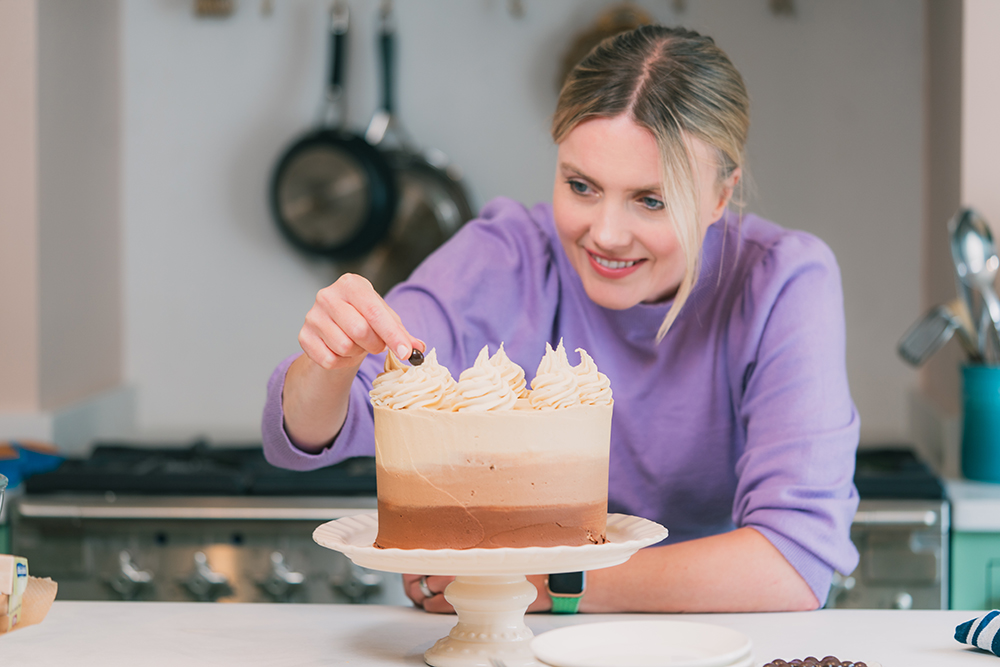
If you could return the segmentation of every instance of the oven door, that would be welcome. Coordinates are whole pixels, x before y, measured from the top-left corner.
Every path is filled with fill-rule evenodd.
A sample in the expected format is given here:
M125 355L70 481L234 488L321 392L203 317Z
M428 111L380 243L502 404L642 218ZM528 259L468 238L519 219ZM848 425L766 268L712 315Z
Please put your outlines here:
M859 566L847 577L836 574L826 606L841 608L901 609L948 609L948 538L950 527L950 508L947 500L862 500L852 525L851 536L860 554Z
M325 521L375 509L374 497L313 498L145 497L107 495L22 496L12 503L12 551L27 558L33 575L53 578L59 585L60 600L122 600L410 604L403 593L401 576L359 568L341 554L321 547L312 540L312 531Z

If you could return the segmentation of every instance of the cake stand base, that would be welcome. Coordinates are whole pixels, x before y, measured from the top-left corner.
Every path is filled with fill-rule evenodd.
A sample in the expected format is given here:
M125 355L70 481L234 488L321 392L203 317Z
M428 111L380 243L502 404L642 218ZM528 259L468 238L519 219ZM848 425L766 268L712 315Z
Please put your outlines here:
M599 569L623 563L641 548L660 542L667 537L667 530L657 523L634 516L608 514L607 543L598 545L453 550L449 549L380 549L373 546L377 533L377 513L345 517L319 526L313 533L314 540L320 545L343 553L357 565L386 572L455 576L444 592L445 598L456 610L458 621L447 636L437 641L424 655L425 661L434 667L493 667L492 659L500 660L508 667L541 667L529 646L534 635L524 622L525 611L538 595L534 585L527 581L526 575Z
M425 661L434 667L490 667L492 659L500 659L508 667L531 667L539 665L530 648L530 641L534 635L524 622L525 610L536 599L536 588L522 575L488 576L459 576L444 590L445 599L454 606L459 621L449 633L424 654Z

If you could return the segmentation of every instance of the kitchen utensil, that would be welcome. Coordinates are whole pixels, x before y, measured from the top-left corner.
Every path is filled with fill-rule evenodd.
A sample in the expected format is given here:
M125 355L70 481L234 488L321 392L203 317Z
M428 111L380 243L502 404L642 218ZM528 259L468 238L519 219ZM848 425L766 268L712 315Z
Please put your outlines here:
M956 333L971 360L982 361L962 299L955 299L947 304L939 305L931 309L904 334L898 345L898 353L906 361L914 366L921 366Z
M966 302L962 297L957 297L942 306L957 322L956 333L971 362L983 363L977 344L976 329L968 310Z
M295 141L281 157L272 176L270 198L272 213L281 231L293 245L308 253L340 260L360 257L372 249L383 237L391 224L397 205L397 186L394 172L385 157L362 137L347 130L344 125L343 102L343 59L349 23L349 11L343 0L336 0L331 8L330 29L330 64L324 113L320 126ZM337 109L341 112L335 122L331 123L330 117Z
M369 143L380 148L395 172L399 189L399 203L388 233L376 248L349 269L368 278L378 292L383 294L396 283L406 279L416 266L474 215L459 169L440 151L420 151L414 148L395 111L394 81L395 29L393 22L391 0L384 0L380 11L379 48L382 72L382 98L365 134Z
M957 274L962 282L971 290L979 295L983 302L983 307L976 318L973 312L973 320L977 327L977 333L982 356L987 363L996 363L1000 358L1000 302L993 286L1000 266L1000 260L988 225L974 210L965 208L951 222L951 248Z

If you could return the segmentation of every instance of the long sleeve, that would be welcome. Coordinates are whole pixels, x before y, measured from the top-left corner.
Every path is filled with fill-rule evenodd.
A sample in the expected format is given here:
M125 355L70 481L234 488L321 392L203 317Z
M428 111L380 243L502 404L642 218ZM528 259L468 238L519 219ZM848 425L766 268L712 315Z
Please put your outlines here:
M809 583L820 602L826 598L833 569L849 574L859 558L849 539L850 525L859 501L852 479L861 422L850 396L846 372L844 311L840 274L831 251L816 238L800 233L787 233L764 251L747 279L731 325L733 345L730 384L745 441L736 461L737 485L733 509L734 524L754 527L768 538Z

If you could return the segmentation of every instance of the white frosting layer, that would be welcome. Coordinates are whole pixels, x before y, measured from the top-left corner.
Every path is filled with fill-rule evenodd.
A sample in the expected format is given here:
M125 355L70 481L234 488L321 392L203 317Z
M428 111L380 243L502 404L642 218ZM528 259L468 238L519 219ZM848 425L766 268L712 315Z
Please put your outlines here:
M528 394L524 370L519 366L508 358L504 350L503 343L501 343L500 347L490 360L492 364L500 370L501 375L513 391L517 398L526 398Z
M511 410L517 400L517 396L503 377L499 368L491 363L486 346L480 352L473 367L463 371L455 388L456 399L452 410L461 411Z
M462 373L457 384L448 370L437 361L435 349L430 350L420 366L405 365L391 353L387 353L384 370L374 381L370 394L373 405L395 409L427 408L444 411L503 411L558 410L580 405L610 405L613 401L608 377L600 372L588 353L578 347L581 361L577 367L570 365L561 340L555 349L546 342L546 351L540 362L529 392L526 385L524 370L507 357L502 344L491 358L487 346L481 350L473 366Z
M538 367L535 378L532 380L529 398L532 406L537 409L551 408L560 409L575 406L581 403L578 385L578 378L573 368L569 363L561 340L555 350L546 342L546 351Z
M612 392L610 388L610 382L606 375L599 372L595 363L588 353L581 348L576 348L582 362L573 369L577 375L580 400L582 404L593 405L609 405L612 401Z
M607 461L611 440L611 405L578 405L560 410L524 410L444 412L422 408L398 410L380 406L375 406L375 450L379 465L389 469L410 472L432 466L490 465L495 458L509 459L514 454L521 464L551 460L573 460L590 459Z
M388 351L386 359L385 372L379 375L374 382L370 395L373 405L397 409L427 408L441 410L450 410L454 401L456 383L446 368L437 362L436 351L432 349L425 357L423 363L418 366L404 366Z

